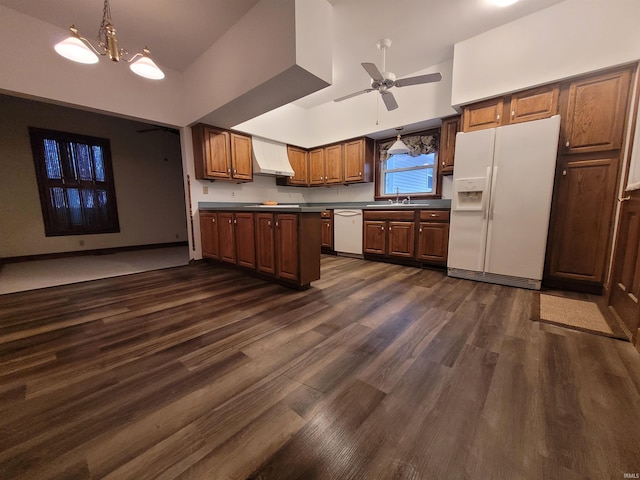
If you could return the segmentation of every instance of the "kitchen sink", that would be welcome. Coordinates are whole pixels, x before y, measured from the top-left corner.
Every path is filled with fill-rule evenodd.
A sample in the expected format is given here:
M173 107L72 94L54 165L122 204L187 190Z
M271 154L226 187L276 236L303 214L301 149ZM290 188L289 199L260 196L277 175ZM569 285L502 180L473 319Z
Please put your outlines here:
M429 206L429 204L410 204L394 203L392 204L389 203L385 204L369 204L365 206L368 207L394 207L392 208L403 207L416 208L418 207Z

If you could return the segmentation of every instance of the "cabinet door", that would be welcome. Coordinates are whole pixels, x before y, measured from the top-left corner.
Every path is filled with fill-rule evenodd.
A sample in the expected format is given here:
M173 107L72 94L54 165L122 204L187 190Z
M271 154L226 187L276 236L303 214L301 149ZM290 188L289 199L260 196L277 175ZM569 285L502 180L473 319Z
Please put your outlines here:
M503 124L502 116L503 108L503 97L499 98L477 103L464 107L463 116L463 131L466 132L483 129L497 127Z
M635 192L635 197L627 199L622 208L620 216L620 226L612 274L610 304L633 336L637 345L640 323L640 307L639 303L640 293L640 196Z
M206 258L220 259L219 246L218 233L217 214L213 212L201 212L199 216L202 252L202 256Z
M231 174L231 156L229 148L229 133L225 131L221 131L208 127L204 127L203 132L203 143L202 147L203 151L207 178L230 178Z
M325 172L326 174L325 183L330 184L336 184L343 183L343 151L342 144L325 147Z
M233 213L227 212L218 212L218 228L219 238L220 260L231 263L236 263L236 244L234 222L234 217Z
M294 176L287 179L287 183L291 185L308 185L309 181L308 176L308 155L307 151L296 147L288 146L288 158L292 167L294 172Z
M331 218L323 218L322 221L321 246L326 248L333 249L333 222Z
M442 120L440 143L438 157L442 174L453 174L454 164L454 158L456 135L460 127L460 116L450 118Z
M299 274L298 216L294 214L279 214L275 216L276 224L275 242L276 244L276 274L282 278L290 280L298 280Z
M269 213L259 213L255 215L256 235L256 266L258 271L271 274L275 274L276 270L275 255L275 234L274 225L275 227L274 215Z
M364 253L369 253L381 255L386 255L386 233L387 226L385 221L377 221L365 220L363 224L363 249Z
M414 256L415 240L415 226L413 222L389 222L388 243L388 255L391 256L412 258Z
M421 222L419 227L418 248L418 260L430 261L440 263L446 263L448 250L449 227L449 223L433 223Z
M548 118L558 113L559 85L551 85L516 93L511 96L510 124Z
M230 133L231 159L231 174L232 178L242 180L253 180L253 169L252 151L251 138L246 136L233 133Z
M550 259L548 272L549 276L559 279L603 284L612 223L613 208L615 201L615 188L617 172L617 159L605 159L570 161L566 162L556 180L557 196L554 200L554 213L551 225L551 234L547 254Z
M324 148L319 148L309 151L309 183L312 185L325 184L325 173Z
M365 139L358 139L344 144L344 182L361 182L365 181Z
M562 153L569 154L607 151L621 148L630 78L629 70L616 72L605 74L574 82L570 85L567 112L563 130Z
M236 241L237 263L239 265L250 268L255 268L256 264L255 257L255 241L254 218L254 213L236 213L234 216L235 233Z

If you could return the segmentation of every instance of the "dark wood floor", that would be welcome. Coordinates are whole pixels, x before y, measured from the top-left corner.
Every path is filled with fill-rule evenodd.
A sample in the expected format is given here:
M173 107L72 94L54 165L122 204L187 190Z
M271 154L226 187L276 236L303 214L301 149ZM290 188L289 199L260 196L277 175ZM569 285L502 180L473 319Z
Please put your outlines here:
M640 356L629 343L529 321L534 292L449 278L441 272L328 256L322 259L322 279L305 292L294 291L215 265L182 267L30 292L0 296L0 478L51 479L465 479L617 479L640 472Z

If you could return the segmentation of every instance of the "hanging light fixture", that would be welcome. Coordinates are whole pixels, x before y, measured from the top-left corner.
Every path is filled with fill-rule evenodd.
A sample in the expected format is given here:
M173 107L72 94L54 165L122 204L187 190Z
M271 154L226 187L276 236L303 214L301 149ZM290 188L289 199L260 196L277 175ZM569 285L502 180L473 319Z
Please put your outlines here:
M405 143L401 140L399 131L403 129L400 127L395 129L398 131L397 140L393 144L387 151L389 155L407 154L411 151Z
M165 75L150 57L148 48L146 46L141 53L137 53L127 60L128 51L123 48L119 48L115 28L112 23L109 0L105 0L104 4L102 21L98 33L98 47L94 46L90 41L80 35L77 28L73 25L69 28L72 35L55 45L56 52L67 59L81 63L90 64L97 63L100 56L108 56L110 60L118 63L121 59L130 64L130 69L137 75L150 79L162 79Z

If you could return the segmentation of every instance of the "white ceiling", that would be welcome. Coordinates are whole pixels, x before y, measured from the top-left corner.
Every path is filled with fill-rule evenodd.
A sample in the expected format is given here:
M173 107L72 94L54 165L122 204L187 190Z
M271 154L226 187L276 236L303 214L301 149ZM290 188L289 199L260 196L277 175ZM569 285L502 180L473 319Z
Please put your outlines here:
M390 38L394 42L387 53L387 70L395 73L400 78L430 67L452 58L455 43L555 4L563 0L521 0L512 6L504 8L495 7L490 0L328 0L333 6L333 31L317 41L331 41L333 53L333 85L297 101L298 106L310 108L339 97L368 87L369 78L360 65L361 62L375 62L381 70L382 56L375 43L382 38ZM160 66L183 71L260 0L110 0L113 24L117 29L119 44L136 53L146 45L151 51L151 55ZM0 4L63 28L75 24L82 35L90 39L95 39L102 18L103 0L0 0Z

